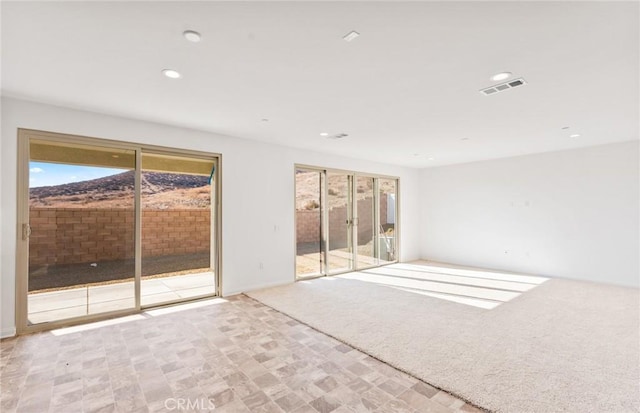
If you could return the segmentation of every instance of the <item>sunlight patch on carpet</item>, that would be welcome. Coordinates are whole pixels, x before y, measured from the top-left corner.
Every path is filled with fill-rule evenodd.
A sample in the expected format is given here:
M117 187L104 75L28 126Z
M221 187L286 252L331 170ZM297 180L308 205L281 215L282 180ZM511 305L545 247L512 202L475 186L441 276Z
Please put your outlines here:
M583 282L442 266L413 264L398 264L332 277L325 277L247 293L251 297L455 396L497 413L586 412L636 412L640 402L639 334L640 318L638 289Z
M487 271L452 268L428 265L402 264L395 265L375 268L342 275L338 277L371 283L394 288L404 291L432 297L489 310L495 308L502 303L507 302L519 296L524 292L530 291L549 279L541 277L502 273Z

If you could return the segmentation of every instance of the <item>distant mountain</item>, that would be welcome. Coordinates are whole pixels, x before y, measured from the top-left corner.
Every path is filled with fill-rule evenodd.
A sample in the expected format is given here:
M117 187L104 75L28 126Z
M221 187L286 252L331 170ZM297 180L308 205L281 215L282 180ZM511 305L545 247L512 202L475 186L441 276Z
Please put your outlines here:
M126 207L133 207L133 202L135 175L134 170L101 178L59 185L33 188L30 189L30 205L34 207ZM152 208L192 207L199 208L208 207L210 190L208 184L208 177L194 175L152 172L142 172L141 189L143 196L143 207Z

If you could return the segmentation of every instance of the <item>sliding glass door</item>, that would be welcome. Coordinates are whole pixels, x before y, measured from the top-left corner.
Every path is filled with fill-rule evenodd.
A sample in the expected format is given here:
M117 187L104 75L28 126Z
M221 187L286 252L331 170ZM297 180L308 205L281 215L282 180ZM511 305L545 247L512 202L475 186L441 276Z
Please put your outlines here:
M377 265L376 245L375 241L376 227L376 203L374 199L375 192L374 189L374 178L365 176L356 176L357 208L356 207L357 230L357 242L356 253L357 267L360 269L370 267Z
M348 271L353 269L353 218L352 205L353 201L352 188L353 175L328 171L327 174L327 181L328 185L327 194L328 238L327 242L328 246L328 273L336 273Z
M211 223L214 222L211 209L214 183L215 161L211 159L175 155L171 153L142 151L141 189L142 224L141 301L143 306L155 305L216 293L215 277L212 260L214 243L212 239Z
M28 244L28 322L34 324L135 308L134 224L135 208L135 151L83 144L54 142L32 139L29 144L28 181L28 226L24 226L22 236Z
M379 264L386 264L396 261L396 233L397 211L396 205L397 193L397 180L381 178L378 181L378 198L379 224L377 228L378 238L378 250Z
M21 333L140 311L144 307L216 295L217 291L216 264L218 239L217 222L217 156L195 152L146 147L125 143L32 131L20 130L19 212L21 230L18 246L18 326Z
M295 173L296 271L296 279L301 279L345 272L371 267L397 261L395 250L396 225L397 179L310 167L296 167Z
M322 209L325 175L322 171L309 170L300 168L295 170L296 206L296 277L301 278L316 277L324 273L324 260L323 233L324 229Z

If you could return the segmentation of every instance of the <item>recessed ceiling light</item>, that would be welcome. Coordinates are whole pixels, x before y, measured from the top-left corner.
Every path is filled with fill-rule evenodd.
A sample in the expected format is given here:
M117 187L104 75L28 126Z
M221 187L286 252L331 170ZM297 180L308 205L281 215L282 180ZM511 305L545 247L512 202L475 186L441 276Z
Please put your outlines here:
M434 160L436 158L432 157L428 157L427 160L430 161Z
M320 136L326 137L330 134L326 132L322 132L321 134L320 132Z
M579 134L573 134L568 137L572 138L576 138L582 136Z
M496 74L491 77L491 80L496 81L501 81L506 79L510 77L513 74L510 72L502 72Z
M201 41L201 37L200 33L197 32L192 30L188 30L183 32L183 36L184 36L186 40L196 43Z
M360 36L360 34L359 33L355 31L350 31L352 32L347 33L343 38L345 41L350 42Z
M171 69L165 69L161 71L164 75L165 76L172 79L177 79L181 77L181 74L175 70Z

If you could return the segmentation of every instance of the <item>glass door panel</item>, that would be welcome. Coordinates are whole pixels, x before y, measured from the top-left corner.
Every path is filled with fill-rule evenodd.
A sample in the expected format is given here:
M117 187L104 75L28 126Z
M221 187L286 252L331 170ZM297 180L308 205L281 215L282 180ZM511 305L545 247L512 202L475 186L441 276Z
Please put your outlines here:
M212 198L215 186L215 160L169 154L142 152L141 186L141 253L141 306L147 306L216 294L216 285L213 261L214 241Z
M379 208L378 247L379 255L379 264L383 265L397 260L396 253L396 242L397 238L396 234L397 206L397 180L392 179L378 178Z
M327 172L327 184L328 188L327 195L328 229L328 272L331 273L348 271L353 269L352 226L352 176L346 174Z
M81 144L31 139L29 143L29 229L24 229L23 237L28 238L28 262L27 323L31 325L135 308L134 264L135 218L135 151Z
M357 268L360 269L377 265L376 254L377 246L375 240L375 234L377 234L376 225L374 194L374 178L360 176L356 176L356 204L357 208L356 223L357 241L356 252Z
M317 276L324 274L323 264L324 260L323 235L323 219L322 208L324 185L324 172L311 170L296 169L295 175L296 225L296 278L303 278Z
M360 176L353 172L301 166L295 168L296 278L301 279L335 274L378 266L397 261L397 198L398 180L394 178L387 178L375 176Z

